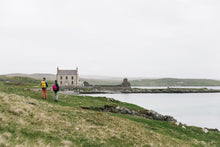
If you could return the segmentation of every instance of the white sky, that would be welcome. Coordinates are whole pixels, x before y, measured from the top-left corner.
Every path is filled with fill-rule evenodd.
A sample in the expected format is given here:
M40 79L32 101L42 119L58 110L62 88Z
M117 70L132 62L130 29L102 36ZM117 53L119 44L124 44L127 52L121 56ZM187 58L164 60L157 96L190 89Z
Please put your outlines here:
M220 79L220 17L220 0L61 0L0 0L0 7L0 74L13 73L56 73L56 67L67 69L75 68L78 65L80 74L85 75L101 75L127 77L167 77L190 78L207 78Z

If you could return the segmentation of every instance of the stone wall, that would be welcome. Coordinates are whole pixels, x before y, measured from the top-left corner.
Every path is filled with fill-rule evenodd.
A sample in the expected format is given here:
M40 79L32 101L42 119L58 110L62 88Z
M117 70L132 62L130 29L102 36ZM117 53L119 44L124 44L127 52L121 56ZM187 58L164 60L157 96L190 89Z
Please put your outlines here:
M83 88L84 89L97 90L101 90L99 91L104 90L115 91L120 90L118 91L123 90L131 89L131 85L127 78L123 79L123 80L122 84L118 85L91 85L87 82L86 81L83 83L86 83Z

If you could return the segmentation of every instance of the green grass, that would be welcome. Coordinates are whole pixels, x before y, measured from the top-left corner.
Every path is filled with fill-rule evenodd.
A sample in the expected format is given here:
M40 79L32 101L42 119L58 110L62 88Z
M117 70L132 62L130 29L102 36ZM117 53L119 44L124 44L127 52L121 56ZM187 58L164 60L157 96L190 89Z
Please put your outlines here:
M59 95L59 102L55 104L53 97L53 92L49 91L47 101L41 99L41 92L25 90L23 89L40 87L39 85L40 81L28 78L7 78L1 77L0 86L0 146L14 146L18 145L25 146L199 146L220 146L220 133L211 131L204 133L201 128L198 127L188 126L184 129L182 125L178 126L171 122L157 121L135 116L112 113L108 113L82 109L79 107L102 107L105 105L117 105L131 109L138 110L144 109L135 105L101 97L79 96L64 95L62 94ZM32 102L38 105L30 105L29 102ZM11 84L10 84L6 81L11 81ZM21 82L25 84L16 84Z
M132 109L136 110L139 109L144 109L136 105L122 102L113 99L109 99L105 97L100 97L82 96L75 96L59 94L59 101L58 105L64 106L79 107L83 107L81 106L88 107L102 107L105 105L118 105L126 107ZM5 85L2 87L0 87L0 91L6 92L10 94L17 94L21 96L27 96L38 100L41 99L41 92L32 91L26 90L27 91L23 90L29 86L17 86ZM54 94L52 91L48 91L48 98L47 102L52 103L54 102L53 96L54 98ZM37 87L32 86L35 88Z
M162 121L155 120L153 121L149 119L145 119L140 117L136 117L128 115L118 114L112 114L112 115L127 119L144 124L150 129L162 134L166 135L186 141L190 141L192 138L196 138L200 140L201 141L206 141L208 142L210 138L215 139L219 139L220 135L220 133L213 132L209 132L208 134L203 133L203 132L201 129L201 128L193 126L187 126L186 125L187 129L182 128L183 124L179 124L181 125L178 127L173 123L169 123Z

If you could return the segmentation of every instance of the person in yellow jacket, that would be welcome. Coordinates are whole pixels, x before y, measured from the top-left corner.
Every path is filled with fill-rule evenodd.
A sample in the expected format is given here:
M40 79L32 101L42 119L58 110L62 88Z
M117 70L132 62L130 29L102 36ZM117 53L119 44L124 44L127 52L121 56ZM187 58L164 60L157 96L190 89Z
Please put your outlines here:
M42 99L45 99L46 100L47 98L47 94L48 82L47 82L45 77L44 76L43 81L41 81L42 95Z

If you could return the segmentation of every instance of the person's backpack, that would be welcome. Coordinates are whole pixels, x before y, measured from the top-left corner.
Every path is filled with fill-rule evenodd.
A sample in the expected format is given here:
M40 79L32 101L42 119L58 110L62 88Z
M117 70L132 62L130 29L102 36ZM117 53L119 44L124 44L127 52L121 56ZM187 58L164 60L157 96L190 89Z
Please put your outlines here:
M55 85L54 83L52 87L55 92L57 89L56 83Z
M41 86L42 88L46 88L46 81L41 81Z

